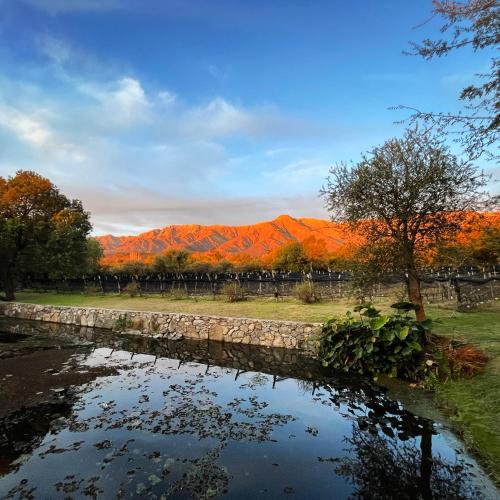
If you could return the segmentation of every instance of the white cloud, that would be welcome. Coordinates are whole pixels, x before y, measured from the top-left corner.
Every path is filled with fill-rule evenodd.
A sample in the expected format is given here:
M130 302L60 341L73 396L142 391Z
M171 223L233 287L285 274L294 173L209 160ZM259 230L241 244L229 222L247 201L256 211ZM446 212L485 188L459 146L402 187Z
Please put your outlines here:
M161 102L166 105L169 105L175 102L177 98L175 94L171 92L164 90L163 90L158 93L158 97Z
M268 138L275 137L291 137L301 135L314 135L320 132L316 128L290 117L271 106L262 106L251 109L236 105L220 97L216 97L204 105L186 109L180 118L182 130L187 135L211 138L221 138L233 136L240 137Z
M327 162L312 158L308 158L295 161L266 172L265 176L275 181L279 181L286 184L295 185L300 187L312 182L317 183L318 179L324 179L328 174L329 166Z
M117 80L105 84L84 81L77 83L77 87L80 92L90 97L99 103L100 107L99 112L101 115L101 119L119 123L123 125L132 121L145 118L148 109L152 106L140 82L132 77L125 76Z
M10 130L20 140L35 146L43 146L48 144L52 138L52 133L45 123L36 115L41 112L29 114L24 113L12 107L6 106L0 106L0 126Z
M318 133L315 129L288 116L273 106L248 107L230 101L220 96L193 105L162 86L153 88L126 72L96 72L92 59L57 38L43 37L38 49L54 63L43 67L44 84L33 78L33 68L28 69L21 79L22 67L11 80L7 71L0 77L0 94L8 106L0 104L0 126L3 130L1 140L10 147L0 149L0 175L12 175L17 168L32 168L52 179L68 195L82 199L86 208L90 210L97 232L116 231L135 231L177 223L244 223L273 218L277 213L288 212L294 207L294 215L314 215L322 209L314 209L310 199L302 204L300 196L290 198L267 195L270 184L265 176L258 176L264 166L260 162L273 147L275 139L279 138L281 148L284 141ZM250 184L239 174L246 171L251 178ZM260 144L263 150L260 159L255 150ZM248 158L238 163L233 158Z
M80 188L70 194L81 198L86 208L91 211L95 234L133 234L173 224L210 224L219 223L235 225L251 224L256 222L274 219L279 213L287 213L295 217L309 217L326 218L322 200L314 193L297 196L278 196L270 197L245 195L240 197L228 196L219 196L215 198L209 195L198 196L162 189L150 189L120 185L112 188L92 187Z
M49 35L45 35L37 38L37 47L40 52L59 65L66 63L70 58L72 54L72 51L69 45L62 39Z
M258 119L257 116L237 107L218 96L206 105L187 110L182 117L183 127L188 134L210 137L221 137L233 134L238 134L244 132L254 134Z

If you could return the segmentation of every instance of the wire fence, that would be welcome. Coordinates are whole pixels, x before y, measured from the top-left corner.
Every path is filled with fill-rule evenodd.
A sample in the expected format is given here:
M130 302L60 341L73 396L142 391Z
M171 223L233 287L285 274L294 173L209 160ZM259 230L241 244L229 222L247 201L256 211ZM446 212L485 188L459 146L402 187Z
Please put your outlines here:
M26 278L22 284L22 288L40 292L119 294L126 292L129 284L134 283L138 294L158 295L215 296L220 295L226 282L238 283L249 296L272 297L278 298L292 296L297 284L305 281L313 283L316 295L324 299L340 299L356 297L370 299L399 296L403 299L405 292L405 276L400 274L381 276L379 280L363 285L363 276L356 276L353 272L316 271L309 273L303 273L268 271L251 271L253 272L201 273L174 273L162 275L135 276L131 275L103 275L55 279ZM421 272L423 298L426 303L457 301L463 308L472 307L476 304L498 299L500 295L500 266L487 270L480 268L468 267L456 270L449 268L436 270L430 269Z

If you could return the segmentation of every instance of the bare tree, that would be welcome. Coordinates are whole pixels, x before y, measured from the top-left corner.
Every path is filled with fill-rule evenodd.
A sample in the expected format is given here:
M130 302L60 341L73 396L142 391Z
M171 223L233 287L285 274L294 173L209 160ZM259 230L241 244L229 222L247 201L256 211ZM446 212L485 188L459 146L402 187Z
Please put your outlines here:
M492 50L490 67L487 73L477 75L479 83L472 83L463 88L459 97L464 103L464 109L456 114L443 111L423 111L413 107L400 105L395 108L410 110L413 114L407 119L410 123L423 122L436 132L453 134L471 160L482 156L495 160L499 159L497 146L499 137L500 111L500 60L495 56L500 40L500 2L496 0L469 0L462 2L450 0L433 0L433 15L443 18L443 24L441 28L442 38L434 40L426 39L421 43L411 43L412 50L407 53L429 59L445 56L454 51L469 47L475 51Z

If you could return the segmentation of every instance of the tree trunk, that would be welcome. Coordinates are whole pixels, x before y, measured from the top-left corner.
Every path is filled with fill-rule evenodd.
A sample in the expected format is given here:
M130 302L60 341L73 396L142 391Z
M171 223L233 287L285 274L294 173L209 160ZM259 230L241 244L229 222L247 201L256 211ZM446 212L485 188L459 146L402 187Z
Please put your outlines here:
M14 301L15 299L15 282L14 278L11 273L8 270L7 272L4 279L4 291L5 295L2 299L2 300L7 301Z
M458 305L460 306L462 302L462 297L461 288L457 278L455 277L453 280L454 289L455 291Z
M433 462L432 457L432 434L430 430L424 427L420 443L421 451L420 481L421 496L423 500L430 500L433 498L431 482L432 476L432 466Z
M417 306L415 313L417 321L424 321L426 318L421 292L420 283L420 279L416 271L413 270L408 272L408 276L407 285L409 300Z

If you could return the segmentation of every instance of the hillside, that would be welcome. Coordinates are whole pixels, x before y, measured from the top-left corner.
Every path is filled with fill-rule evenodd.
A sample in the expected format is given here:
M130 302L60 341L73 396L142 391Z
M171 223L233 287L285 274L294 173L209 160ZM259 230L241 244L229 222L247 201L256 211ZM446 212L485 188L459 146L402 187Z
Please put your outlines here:
M150 231L134 236L120 236L106 235L97 238L103 247L106 256L125 255L135 256L146 255L155 255L171 248L184 249L194 252L203 252L216 251L223 255L242 253L257 257L262 256L290 241L302 241L311 236L325 241L327 249L331 251L336 250L353 237L343 225L325 220L306 218L294 218L287 215L282 215L271 221L258 223L253 225L235 226L213 225L208 226L196 225L173 225Z
M120 236L108 235L97 237L104 250L103 264L111 264L133 260L151 262L154 256L172 248L187 250L215 262L222 258L233 260L241 256L261 258L270 255L274 250L291 241L317 240L324 252L348 254L355 242L360 242L360 237L351 231L343 224L320 219L304 218L294 218L287 215L282 215L271 221L241 226L209 225L173 225L132 236ZM500 228L500 214L496 212L484 213L481 220L470 219L454 238L454 244L459 247L469 246L480 239L483 229L488 226Z

